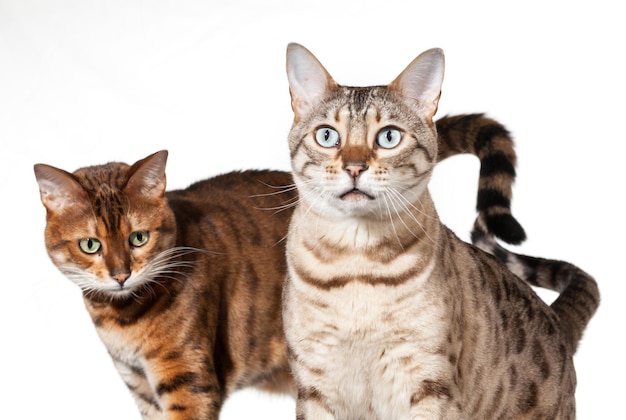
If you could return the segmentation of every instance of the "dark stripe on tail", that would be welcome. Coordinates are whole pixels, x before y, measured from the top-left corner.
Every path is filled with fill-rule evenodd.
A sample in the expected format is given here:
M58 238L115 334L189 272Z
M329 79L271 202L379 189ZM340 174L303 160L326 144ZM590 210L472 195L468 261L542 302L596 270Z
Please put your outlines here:
M451 156L459 154L472 154L478 157L481 163L477 200L478 219L484 224L489 232L508 243L519 244L527 238L524 230L511 213L512 186L515 180L516 155L512 138L507 129L500 123L481 114L466 114L468 115L445 116L436 122L439 148L438 153L438 162Z
M575 351L587 325L599 306L600 300L599 290L596 282L590 275L574 265L567 262L527 256L511 252L499 245L483 226L477 221L472 232L472 242L484 251L495 256L506 265L509 270L531 285L553 290L559 292L559 297L550 305L561 321L561 325L566 333L569 347Z

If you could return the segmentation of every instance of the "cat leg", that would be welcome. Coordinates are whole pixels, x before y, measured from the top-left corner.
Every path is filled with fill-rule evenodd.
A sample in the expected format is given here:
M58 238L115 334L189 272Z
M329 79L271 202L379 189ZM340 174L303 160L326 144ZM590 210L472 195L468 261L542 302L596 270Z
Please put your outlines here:
M143 420L163 420L163 414L160 409L159 409L153 405L144 405L137 399L137 404L141 415Z
M296 402L296 408L297 420L335 420L335 417L325 403L323 398L318 391L314 391L308 392L299 392L298 398Z
M147 380L144 370L139 367L129 365L113 357L114 364L118 372L133 396L143 420L162 420L163 414L159 405L158 400Z
M152 386L162 412L160 417L169 420L188 420L192 419L219 420L219 414L223 401L223 392L218 382L212 365L206 359L202 359L201 354L196 357L192 355L179 354L177 358L158 358L152 359L146 369L148 379ZM163 354L171 354L170 351Z
M434 398L429 398L429 400L411 407L411 414L410 418L413 420L455 420L463 418L460 411L452 402L437 400Z
M223 393L217 379L214 368L210 360L202 357L202 353L194 353L192 349L186 352L177 348L171 348L161 347L158 352L154 352L147 358L130 358L113 351L109 352L119 373L134 397L143 420L187 420L191 419L218 420L219 412L223 402Z
M296 420L335 420L335 417L322 406L315 402L308 401L301 404L297 404L296 412L297 414Z
M163 412L164 418L168 420L184 420L195 419L218 420L220 411L223 401L222 395L219 391L219 387L208 382L198 374L191 372L184 372L175 375L161 382L156 389Z
M452 395L452 390L441 382L429 380L424 380L418 390L414 392L411 398L411 409L410 411L412 420L427 419L454 420L463 418L461 412L459 405L454 403L454 399Z

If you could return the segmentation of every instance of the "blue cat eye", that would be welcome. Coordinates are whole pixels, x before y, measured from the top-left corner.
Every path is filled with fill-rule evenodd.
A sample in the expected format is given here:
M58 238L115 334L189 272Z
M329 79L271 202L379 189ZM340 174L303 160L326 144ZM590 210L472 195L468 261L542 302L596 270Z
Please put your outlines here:
M101 248L101 243L98 239L94 238L84 238L79 241L79 246L82 251L88 254L94 254L98 252Z
M129 242L131 246L136 247L140 247L144 245L148 242L149 238L149 232L147 231L138 231L132 233L129 238Z
M386 127L379 131L377 135L376 142L381 148L390 149L395 147L401 142L403 135L399 129L391 127Z
M316 130L315 136L317 143L326 148L330 148L338 146L340 143L340 138L339 133L335 130L329 127L321 127Z

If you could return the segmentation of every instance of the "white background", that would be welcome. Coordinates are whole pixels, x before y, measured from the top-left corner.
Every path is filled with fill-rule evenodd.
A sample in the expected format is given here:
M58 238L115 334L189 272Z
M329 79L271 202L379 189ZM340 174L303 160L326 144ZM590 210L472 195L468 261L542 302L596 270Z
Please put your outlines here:
M43 244L44 212L31 166L42 161L68 170L114 160L133 162L159 149L169 149L168 187L181 188L193 182L225 171L250 168L289 169L286 138L292 117L285 71L285 46L290 41L300 42L314 52L339 83L357 85L389 83L420 51L437 46L445 49L447 69L439 115L482 111L504 123L516 137L519 162L513 209L530 238L517 251L575 262L599 281L603 299L600 310L592 321L577 354L579 420L618 418L623 405L625 295L623 262L625 229L623 196L624 169L624 27L618 1L546 1L506 2L466 1L324 0L306 1L268 0L88 1L0 0L0 263L0 337L1 417L8 419L135 419L139 417L129 394L115 370L84 309L79 290L50 264ZM452 158L439 166L431 186L442 219L466 240L473 220L478 167L476 158L467 156ZM231 397L221 419L294 419L292 401L247 391Z

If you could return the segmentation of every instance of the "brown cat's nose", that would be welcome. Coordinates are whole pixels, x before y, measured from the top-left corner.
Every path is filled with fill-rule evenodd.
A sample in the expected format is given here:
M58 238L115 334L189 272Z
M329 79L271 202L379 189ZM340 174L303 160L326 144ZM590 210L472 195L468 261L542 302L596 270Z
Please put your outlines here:
M363 172L368 169L368 167L365 163L361 163L357 162L358 163L346 163L343 168L348 174L354 178L356 178Z
M125 271L123 272L119 272L114 274L113 273L111 277L117 281L120 285L121 286L123 286L126 281L130 276L130 273Z

